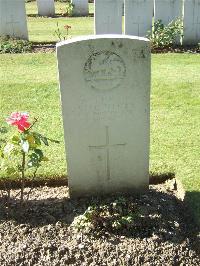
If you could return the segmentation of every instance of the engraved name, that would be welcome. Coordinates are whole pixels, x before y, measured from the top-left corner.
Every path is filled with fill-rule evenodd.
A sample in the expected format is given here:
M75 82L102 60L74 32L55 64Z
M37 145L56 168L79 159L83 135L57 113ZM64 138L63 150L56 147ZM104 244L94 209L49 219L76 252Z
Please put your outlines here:
M103 98L99 97L91 103L92 102L88 103L86 98L84 97L79 99L79 104L75 106L74 107L71 111L72 113L76 113L79 117L84 116L82 117L87 117L88 119L101 120L105 119L105 118L113 120L115 116L116 118L120 115L121 116L126 115L124 116L130 115L134 115L135 109L135 103L128 99L122 99L116 103L115 103L111 101L107 101Z

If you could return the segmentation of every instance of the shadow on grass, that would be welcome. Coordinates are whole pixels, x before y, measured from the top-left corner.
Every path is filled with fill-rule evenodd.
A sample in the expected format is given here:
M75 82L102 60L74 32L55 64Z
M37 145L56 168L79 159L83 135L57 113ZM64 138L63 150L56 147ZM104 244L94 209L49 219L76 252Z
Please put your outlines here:
M49 18L53 19L58 18L69 18L61 14L57 13L56 15L50 16L52 15L48 16L43 16L36 14L28 14L27 17L40 18Z
M200 257L200 192L196 191L192 191L192 192L187 191L185 192L184 203L183 201L184 205L185 213L184 211L185 226L184 230L186 231L188 235L192 236L192 244L194 249ZM191 238L190 236L189 239Z
M188 209L188 219L192 220L191 221L191 223L195 222L197 225L198 226L200 227L200 192L196 191L191 191L193 192L186 191L184 199L184 202ZM192 205L192 209L191 207Z
M168 173L159 174L155 173L150 173L149 179L149 183L155 185L155 184L159 184L163 183L168 180L171 180L175 178L175 173L170 172Z
M88 17L94 17L94 13L90 13L86 16L69 16L71 17L61 14L62 13L58 13L52 16L41 16L37 14L28 14L27 17L40 18L53 18L51 19L60 18L67 18L65 19L73 18Z
M33 179L28 179L28 178L24 180L24 187L32 187L34 188L43 186L54 187L67 186L68 184L68 180L66 176L60 176L59 178L57 177L53 177L49 178L43 177L32 180ZM20 189L21 184L20 179L16 179L2 178L4 179L0 179L0 190L9 189Z

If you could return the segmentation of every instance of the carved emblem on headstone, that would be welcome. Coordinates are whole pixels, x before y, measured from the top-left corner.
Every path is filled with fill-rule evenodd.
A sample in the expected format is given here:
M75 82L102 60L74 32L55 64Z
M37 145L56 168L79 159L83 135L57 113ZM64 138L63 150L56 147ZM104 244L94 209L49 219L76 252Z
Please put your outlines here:
M113 52L109 51L100 51L91 55L86 62L84 68L84 73L85 81L88 82L91 87L96 89L103 90L108 90L113 89L119 86L122 82L126 74L126 67L124 62L122 58L117 54Z

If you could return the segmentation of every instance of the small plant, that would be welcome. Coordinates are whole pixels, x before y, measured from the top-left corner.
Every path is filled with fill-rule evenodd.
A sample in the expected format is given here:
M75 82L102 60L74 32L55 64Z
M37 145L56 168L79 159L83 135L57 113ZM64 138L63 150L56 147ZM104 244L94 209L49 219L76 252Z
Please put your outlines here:
M114 232L128 230L133 226L138 213L135 206L132 202L127 199L123 197L119 197L118 199L102 202L98 204L98 203L88 207L84 214L76 217L73 222L72 226L79 230L82 230L87 232L91 231L97 231L106 230Z
M7 135L6 139L0 139L0 169L4 171L10 179L11 177L18 178L21 184L20 201L23 202L24 198L24 191L25 177L30 178L31 169L32 171L32 179L36 178L37 169L41 166L43 162L48 161L48 158L44 154L42 147L43 145L48 146L50 142L60 143L59 142L46 137L43 135L34 131L33 129L38 120L35 118L32 124L28 120L29 116L28 113L20 112L13 112L6 120L7 123L15 128L11 135ZM7 133L8 131L4 126L0 131L1 135Z
M65 3L65 8L63 8L65 9L61 8L61 12L62 16L66 16L71 17L73 16L73 11L74 7L73 3L69 0L68 0L66 4Z
M68 38L69 34L69 29L71 29L71 26L66 24L65 26L64 24L64 30L65 28L67 32L66 35ZM65 39L67 39L66 36Z
M64 29L66 30L66 34L63 34L59 26L58 22L56 23L57 27L54 33L54 37L55 36L57 37L59 41L66 40L72 37L69 35L69 29L71 29L71 26L66 24L65 26L64 24Z
M165 26L162 22L162 20L157 20L154 24L152 28L152 33L151 31L148 35L149 40L150 39L152 47L155 48L164 48L171 47L175 42L177 37L182 35L183 30L183 26L182 19L179 18L176 20L171 21L168 25Z
M20 53L31 52L32 50L32 43L26 40L22 40L10 38L8 35L7 37L1 38L0 39L0 54L7 53Z

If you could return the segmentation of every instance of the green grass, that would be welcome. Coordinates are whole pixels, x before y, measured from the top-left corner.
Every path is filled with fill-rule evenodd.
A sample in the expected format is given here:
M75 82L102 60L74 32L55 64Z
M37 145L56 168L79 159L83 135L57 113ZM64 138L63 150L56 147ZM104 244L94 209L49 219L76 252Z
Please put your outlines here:
M175 173L176 177L182 182L186 192L186 196L195 214L200 223L200 132L199 134L200 122L199 118L200 110L200 75L199 71L200 67L200 55L182 54L162 54L162 55L152 55L152 80L151 103L151 140L150 171L156 174L160 174ZM41 54L8 55L0 55L0 121L3 121L10 112L17 110L24 110L29 111L33 119L34 116L39 118L39 123L37 129L53 138L61 140L61 145L52 144L47 150L51 160L39 172L42 177L61 176L66 174L63 133L57 77L56 58L55 53ZM4 172L0 172L0 177L4 176Z
M200 75L199 71L200 63L200 55L190 55L186 54L180 55L176 54L164 55L157 55L153 56L153 63L152 76L153 86L152 90L151 121L151 170L155 172L174 172L179 180L181 180L186 192L186 197L191 206L193 207L194 213L200 224L200 130Z
M63 28L66 23L72 27L69 33L70 36L94 34L94 28L93 17L64 17L58 16L54 18L43 17L35 16L30 15L37 15L37 7L36 2L30 2L26 4L26 9L28 17L28 22L29 40L35 42L54 42L59 40L54 34L57 27L57 22L59 25L59 27L63 34L66 35L66 30ZM55 2L56 14L57 15L61 13L61 9L64 9L65 3ZM93 4L89 4L89 11L91 15L94 11Z
M38 13L37 9L37 5L36 1L32 1L34 2L30 2L26 3L26 11L27 15L37 15ZM65 3L60 2L56 2L55 0L55 10L56 14L58 14L62 13L62 10L65 9ZM91 3L89 3L89 13L92 14L94 13L94 5Z
M66 164L64 158L64 153L63 136L61 116L60 105L58 91L58 86L56 76L56 58L55 54L26 54L22 55L0 55L0 97L1 117L1 121L11 112L17 110L26 110L31 114L32 118L37 117L39 121L37 128L40 132L53 138L61 141L61 145L53 144L50 149L47 149L49 155L50 161L43 170L38 173L44 176L58 176L66 174ZM4 175L1 171L0 178ZM59 171L55 170L59 166Z
M69 31L69 35L71 36L82 35L89 35L94 33L93 28L93 18L89 17L83 17L77 18L73 17L69 18L50 18L52 19L44 18L32 18L32 17L28 19L29 39L30 41L37 42L54 42L59 41L58 37L54 35L57 28L57 22L64 37L65 35L66 37L66 30L64 29L64 25L69 25L72 27Z

